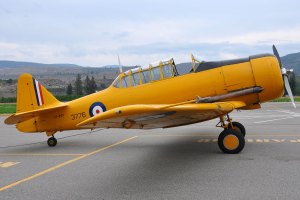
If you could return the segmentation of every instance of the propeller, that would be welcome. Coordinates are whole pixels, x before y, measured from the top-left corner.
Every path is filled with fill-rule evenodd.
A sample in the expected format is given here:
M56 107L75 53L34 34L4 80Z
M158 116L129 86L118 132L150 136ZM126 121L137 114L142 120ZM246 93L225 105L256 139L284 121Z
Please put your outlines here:
M282 68L282 66L281 59L278 52L276 47L275 46L274 44L272 47L273 48L273 52L277 59L279 63L281 70Z
M282 67L281 59L277 50L275 46L275 45L272 46L274 54L276 57L279 63L281 70L284 81L284 85L290 99L294 108L296 108L296 105L295 104L293 95L291 89L288 78L288 72L293 72L293 69L287 69Z

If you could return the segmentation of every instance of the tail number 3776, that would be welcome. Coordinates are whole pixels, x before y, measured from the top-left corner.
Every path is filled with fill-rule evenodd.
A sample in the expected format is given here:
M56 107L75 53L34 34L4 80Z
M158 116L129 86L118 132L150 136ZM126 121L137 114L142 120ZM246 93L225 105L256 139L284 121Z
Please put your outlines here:
M81 112L79 113L71 114L71 118L72 120L76 120L81 118L85 118L86 117L86 113L85 112Z

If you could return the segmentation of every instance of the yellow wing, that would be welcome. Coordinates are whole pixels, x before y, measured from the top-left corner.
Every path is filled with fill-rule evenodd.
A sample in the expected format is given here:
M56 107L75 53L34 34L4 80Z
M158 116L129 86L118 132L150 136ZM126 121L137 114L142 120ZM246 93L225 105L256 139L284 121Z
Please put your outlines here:
M205 103L198 104L194 103L180 104L161 104L131 105L112 109L88 119L76 125L82 128L121 128L144 129L162 128L166 128L190 124L205 121L216 118L220 116L228 113L235 109L240 108L246 106L245 102L235 101L231 101L227 102Z

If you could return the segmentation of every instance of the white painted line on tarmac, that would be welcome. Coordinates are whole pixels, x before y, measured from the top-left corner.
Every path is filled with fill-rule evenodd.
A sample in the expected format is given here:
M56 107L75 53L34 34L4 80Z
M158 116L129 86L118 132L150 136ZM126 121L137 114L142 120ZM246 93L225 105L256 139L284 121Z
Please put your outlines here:
M275 144L282 143L300 143L300 139L246 139L246 142L251 143L271 143ZM199 143L208 143L217 142L217 139L200 139L196 141Z
M278 112L285 113L293 115L299 115L299 113L294 112L287 110L266 110L269 111L274 111Z
M296 114L292 114L288 115L289 114L282 115L284 114L278 115L269 115L271 114L265 115L258 114L254 116L253 114L253 116L247 115L248 116L244 115L239 116L237 115L231 115L232 118L254 118L252 119L259 118L269 118L284 117L291 116L296 117L300 117L300 115Z
M272 119L263 121L253 122L257 124L258 124L262 123L275 121L289 119L294 118L299 116L291 116L289 117L282 118Z

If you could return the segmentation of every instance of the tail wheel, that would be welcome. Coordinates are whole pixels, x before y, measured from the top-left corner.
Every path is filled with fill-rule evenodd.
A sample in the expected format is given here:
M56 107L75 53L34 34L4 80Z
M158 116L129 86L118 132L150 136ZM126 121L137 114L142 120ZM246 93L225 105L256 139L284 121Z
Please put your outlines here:
M242 133L236 130L232 129L225 129L225 130L221 132L218 138L218 144L220 149L225 153L231 154L235 154L240 153L243 149L245 145L245 139Z
M241 123L237 122L233 122L230 124L231 123L228 124L230 128L235 130L238 131L243 134L244 137L246 135L246 131L245 128ZM231 125L232 123L232 127Z
M56 146L57 142L57 139L54 137L50 137L47 142L47 143L49 147L53 147Z

